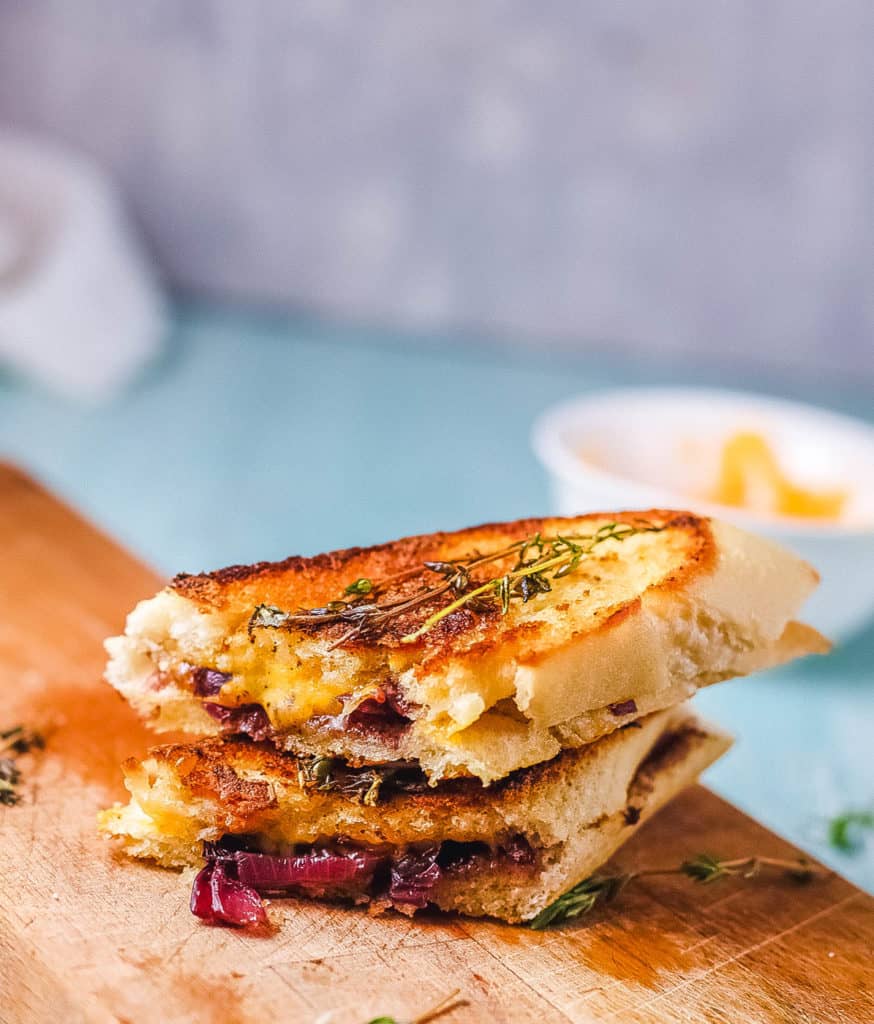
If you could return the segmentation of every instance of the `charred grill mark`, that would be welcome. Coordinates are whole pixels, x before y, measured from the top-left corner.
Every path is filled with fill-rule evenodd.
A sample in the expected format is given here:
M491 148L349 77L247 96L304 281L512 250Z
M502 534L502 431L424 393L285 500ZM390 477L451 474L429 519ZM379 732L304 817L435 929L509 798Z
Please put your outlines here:
M249 566L234 565L211 573L178 575L170 585L178 594L204 606L223 608L243 601L253 607L262 601L291 609L319 606L331 601L354 578L402 575L425 563L455 558L472 548L505 541L510 534L531 534L548 530L563 532L572 525L609 520L627 524L641 518L687 535L686 565L652 586L657 590L668 590L683 586L688 579L710 569L715 560L716 549L709 521L688 512L655 509L634 513L598 512L582 517L531 518L509 523L489 523L454 532L413 536L367 548L356 547L308 557L294 556L278 562L262 562ZM459 608L417 641L416 648L430 656L445 654L455 638L480 630L485 637L494 631L493 623L501 616L488 611L484 617L462 615ZM409 622L396 621L397 628L380 631L379 636L355 635L343 643L348 650L376 645L399 647L401 640L418 621L414 615ZM326 640L336 642L350 627L342 624L324 624ZM308 631L297 625L294 630Z

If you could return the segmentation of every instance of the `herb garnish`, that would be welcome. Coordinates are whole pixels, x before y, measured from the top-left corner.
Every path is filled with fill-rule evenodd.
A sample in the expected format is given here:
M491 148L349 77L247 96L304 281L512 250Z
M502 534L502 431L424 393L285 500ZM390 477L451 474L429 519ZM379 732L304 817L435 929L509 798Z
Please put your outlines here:
M456 989L433 1007L409 1021L400 1021L394 1017L384 1015L370 1019L366 1024L425 1024L459 1006L466 1004L466 1000L459 997L460 989Z
M373 806L378 803L383 785L389 783L405 792L420 792L427 789L427 783L420 770L405 764L376 765L358 769L349 768L342 760L319 755L307 759L298 758L298 778L301 788L312 788L322 792L332 791L348 796L358 797L365 805Z
M844 852L852 852L856 850L862 845L862 841L854 836L855 830L874 829L874 811L848 811L831 819L828 826L828 838L831 845Z
M354 595L369 594L373 588L373 582L368 578L361 578L346 586L344 593L347 595Z
M529 924L532 929L541 930L554 923L566 920L589 912L599 903L612 901L631 882L640 878L670 875L684 875L700 883L708 884L728 876L752 878L765 868L775 869L797 882L807 882L820 872L802 858L792 860L755 856L732 860L721 860L708 854L700 854L674 868L644 870L611 876L594 875L575 886L541 911Z
M575 571L582 560L607 541L619 542L637 534L662 531L666 526L657 526L644 519L636 519L631 523L609 522L589 535L544 537L539 532L496 551L484 554L474 552L467 556L446 561L429 561L381 581L361 577L344 588L343 595L321 607L288 612L271 605L261 604L255 608L248 625L249 635L256 628L281 628L285 626L322 627L339 623L349 627L334 644L335 649L356 636L376 636L392 621L444 595L450 599L414 629L400 638L403 643L415 642L448 616L463 608L478 614L497 609L505 616L514 601L525 603L541 594L550 592L554 582ZM507 572L484 579L474 578L475 569L513 557L515 561ZM415 594L405 596L391 595L397 585L422 577L423 585ZM442 583L429 584L430 573L442 578Z
M44 738L38 733L26 730L23 726L16 726L0 732L0 805L10 806L19 802L21 798L18 788L21 781L21 772L16 763L18 757L34 749L43 749L45 745Z

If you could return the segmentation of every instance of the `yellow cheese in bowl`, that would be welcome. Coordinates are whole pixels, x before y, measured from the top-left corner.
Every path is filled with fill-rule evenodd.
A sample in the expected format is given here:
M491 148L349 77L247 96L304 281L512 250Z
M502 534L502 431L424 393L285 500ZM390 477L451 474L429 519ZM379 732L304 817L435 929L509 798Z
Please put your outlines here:
M763 436L750 432L741 432L730 437L723 446L718 484L711 498L721 504L748 509L752 511L803 518L835 520L841 516L848 498L847 492L842 490L816 490L800 487L785 476L773 451Z

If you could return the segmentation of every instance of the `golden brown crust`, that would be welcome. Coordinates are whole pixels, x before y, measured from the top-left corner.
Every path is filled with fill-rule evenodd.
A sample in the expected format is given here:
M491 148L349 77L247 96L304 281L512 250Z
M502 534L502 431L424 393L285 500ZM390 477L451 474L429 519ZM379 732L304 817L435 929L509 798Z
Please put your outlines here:
M151 749L148 756L158 764L166 763L192 798L217 801L244 831L247 819L276 806L273 783L292 789L305 789L310 798L325 806L361 805L361 797L332 790L325 792L302 785L301 760L291 754L282 754L268 743L254 743L231 738L212 737L194 743L165 745ZM452 816L478 809L484 799L491 801L507 800L523 807L537 789L554 784L593 755L592 746L565 750L550 761L515 771L487 788L474 778L451 779L419 792L397 791L387 786L373 812L376 818L393 804L400 805L411 815L423 810L434 816ZM600 742L610 744L622 744L621 730ZM129 774L139 763L133 760L124 765Z
M301 760L291 754L282 754L268 743L252 743L231 738L212 737L194 743L166 745L151 749L148 756L158 764L164 763L171 767L182 785L193 798L217 800L238 819L269 809L276 803L270 785L264 779L295 789L306 789L301 784ZM473 778L448 780L421 792L401 792L387 788L380 800L380 807L402 802L412 812L426 808L432 813L457 813L462 807L475 807L487 792L489 800L504 792L515 800L524 801L535 786L555 778L576 758L584 755L584 749L565 751L552 761L517 771L487 788ZM336 791L322 792L310 787L308 795L322 803L358 805L361 797ZM127 771L137 768L138 762L132 760L124 765ZM260 776L256 782L247 777L251 774Z
M319 607L338 597L349 583L363 576L377 581L417 567L426 561L448 560L470 554L472 550L487 551L540 532L550 536L572 527L577 531L587 523L646 521L670 529L676 544L685 536L684 556L677 568L649 588L667 592L684 588L693 577L711 569L716 557L716 547L709 521L689 512L655 509L644 512L594 513L579 517L529 518L506 523L490 523L453 532L442 532L413 536L365 548L357 547L305 557L293 556L277 562L262 562L249 566L236 565L201 575L181 574L171 582L172 590L203 608L248 615L258 604L268 603L286 610ZM414 646L429 660L452 656L454 643L461 634L468 638L467 656L485 655L497 645L524 639L533 649L540 626L535 622L509 623L497 608L479 615L462 608L429 630ZM374 647L399 648L404 637L445 600L419 606L413 613L392 620L376 639L357 638L345 642L346 649ZM594 630L614 628L631 608L633 601L605 608ZM330 643L349 630L341 623L321 628L318 633ZM413 594L422 584L418 578L399 585L397 595Z

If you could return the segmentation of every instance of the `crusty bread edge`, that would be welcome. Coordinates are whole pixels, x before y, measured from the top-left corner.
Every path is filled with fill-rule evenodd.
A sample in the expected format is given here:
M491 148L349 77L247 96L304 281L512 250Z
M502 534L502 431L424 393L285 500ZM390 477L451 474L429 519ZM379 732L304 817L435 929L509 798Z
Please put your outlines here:
M674 683L707 677L728 678L748 671L757 651L774 647L820 577L809 564L781 545L721 521L710 520L716 558L702 571L686 574L680 584L673 580L649 587L635 604L627 606L608 626L574 638L562 645L517 664L515 702L528 719L548 727L573 718L592 707L592 695L597 695L596 707L625 697L657 692ZM818 636L807 653L821 651L824 639ZM581 678L586 680L585 689L578 686Z
M696 780L701 773L731 746L732 738L716 727L697 718L695 732L689 737L682 757L668 759L643 785L635 784L629 794L629 801L641 810L638 824L630 825L623 811L617 812L593 826L581 828L573 838L559 847L548 866L535 877L522 880L515 873L492 872L487 879L475 878L459 880L447 879L441 884L436 902L441 909L477 917L492 917L512 923L530 920L559 896L598 870L641 826L678 793Z

